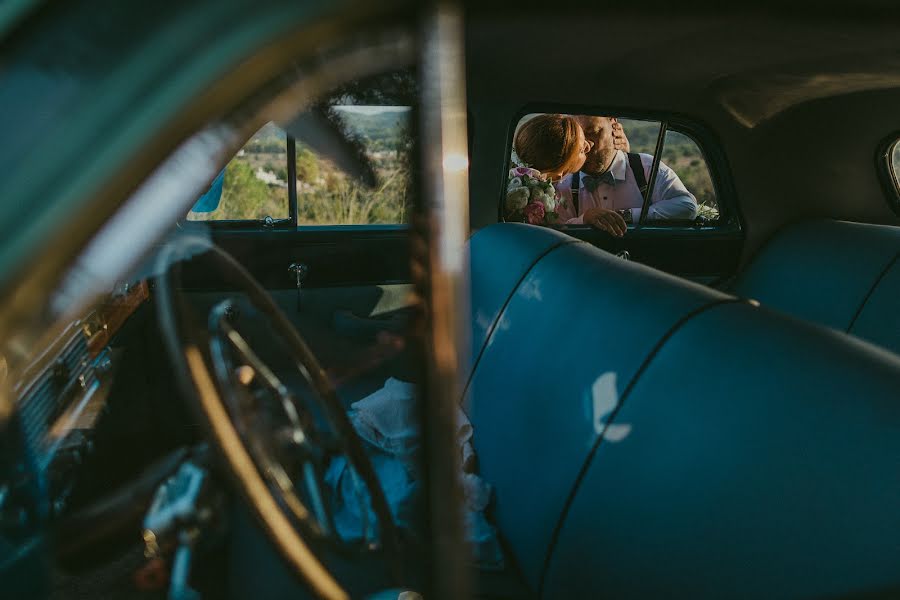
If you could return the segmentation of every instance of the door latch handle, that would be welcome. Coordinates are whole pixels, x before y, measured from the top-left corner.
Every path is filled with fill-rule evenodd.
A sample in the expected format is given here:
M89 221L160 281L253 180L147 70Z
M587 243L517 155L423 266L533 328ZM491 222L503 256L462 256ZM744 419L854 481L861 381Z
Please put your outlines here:
M308 273L309 269L307 265L303 263L292 263L287 270L294 276L297 294L296 297L296 307L297 311L301 311L301 298L302 284Z

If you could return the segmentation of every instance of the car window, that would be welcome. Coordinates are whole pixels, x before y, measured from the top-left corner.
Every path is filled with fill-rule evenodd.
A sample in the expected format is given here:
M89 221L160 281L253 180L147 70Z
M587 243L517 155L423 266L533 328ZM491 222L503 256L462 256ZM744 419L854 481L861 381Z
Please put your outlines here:
M698 207L698 216L710 221L718 220L719 214L719 207L716 192L707 162L697 142L687 134L669 129L666 134L661 160L673 170L696 199Z
M896 193L892 200L892 208L898 214L900 214L900 139L897 139L891 146L887 154L887 166L890 177L891 183L894 187Z
M214 180L209 190L199 199L187 216L188 220L199 221L219 221L264 220L268 217L274 220L288 219L290 214L289 205L287 165L288 161L288 146L286 133L274 123L268 123L255 134L250 139Z
M535 205L532 210L525 207L525 190L514 192L515 198L509 199L510 190L519 186L521 179L513 172L508 175L507 195L499 212L506 221L522 221L555 226L583 226L585 215L591 208L617 211L627 224L678 225L716 225L720 216L719 200L707 160L697 141L685 131L667 122L609 116L570 115L576 117L590 146L582 167L574 174L557 171L555 180L556 199L545 202L542 211ZM509 151L511 167L532 167L513 148ZM523 124L543 113L532 113L520 118L512 140L513 146ZM540 191L529 195L529 204L533 204L534 198L547 199L547 194ZM644 193L652 181L652 194ZM654 160L658 148L662 148L658 160Z
M409 153L411 149L410 128L410 106L340 104L330 106L347 135L357 141L374 168L377 180L375 187L369 187L344 173L329 161L318 156L312 149L298 141L296 147L298 225L349 225L406 224L410 195Z
M274 123L268 123L250 139L213 181L188 214L187 220L209 222L274 221L299 226L353 226L405 224L410 200L410 106L334 104L328 108L345 135L354 140L375 171L375 185L370 187L347 173L303 141L294 139ZM296 193L297 217L294 222L290 209L291 161L295 163L294 184Z

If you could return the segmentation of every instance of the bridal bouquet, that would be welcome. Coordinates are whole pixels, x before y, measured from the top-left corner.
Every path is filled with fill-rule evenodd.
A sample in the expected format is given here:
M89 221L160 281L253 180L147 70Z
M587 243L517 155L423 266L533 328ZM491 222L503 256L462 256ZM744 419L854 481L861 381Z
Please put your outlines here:
M556 190L550 181L537 170L522 166L510 169L508 179L507 191L505 203L505 217L507 221L515 221L538 225L549 225L557 222L558 216L556 210L558 202Z

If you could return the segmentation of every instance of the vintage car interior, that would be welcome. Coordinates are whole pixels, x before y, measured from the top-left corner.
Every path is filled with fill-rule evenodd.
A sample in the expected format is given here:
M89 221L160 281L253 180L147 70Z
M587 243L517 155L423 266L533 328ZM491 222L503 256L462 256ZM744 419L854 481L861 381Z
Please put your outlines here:
M0 8L0 229L0 597L5 598L759 598L900 598L900 11L889 2L763 2L734 9L704 2L631 4L266 0L121 2L33 0ZM506 221L503 212L516 127L535 113L617 117L634 152L653 158L642 207L622 238L585 225L540 226ZM700 207L694 219L647 219L662 164L680 176Z

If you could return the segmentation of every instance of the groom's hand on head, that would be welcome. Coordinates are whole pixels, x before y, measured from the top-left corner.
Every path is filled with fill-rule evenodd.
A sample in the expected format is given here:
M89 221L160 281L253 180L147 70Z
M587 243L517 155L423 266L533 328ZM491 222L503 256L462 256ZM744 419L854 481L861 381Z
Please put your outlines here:
M623 217L616 210L599 207L592 207L585 211L583 215L583 223L607 232L616 237L623 237L627 230L627 225Z

